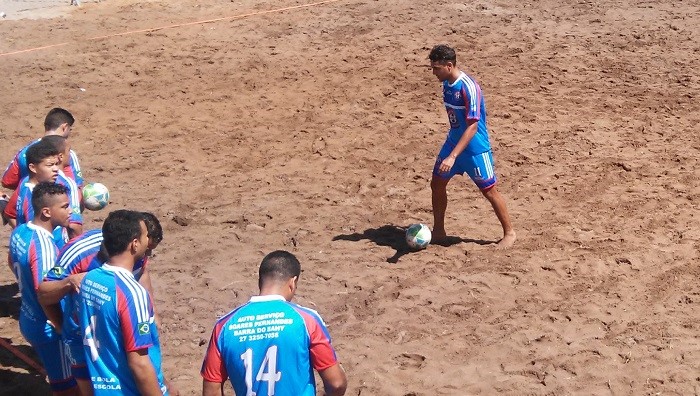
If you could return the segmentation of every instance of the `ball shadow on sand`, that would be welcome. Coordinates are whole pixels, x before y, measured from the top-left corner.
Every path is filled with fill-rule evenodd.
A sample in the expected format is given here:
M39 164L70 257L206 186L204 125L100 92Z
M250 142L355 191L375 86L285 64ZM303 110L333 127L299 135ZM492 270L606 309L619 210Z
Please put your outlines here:
M370 228L361 233L343 234L335 236L332 240L335 241L339 240L352 241L369 240L380 246L385 246L390 247L396 251L393 256L387 258L387 262L392 263L397 263L401 257L407 254L419 252L419 250L410 249L406 243L405 236L407 227L403 227L394 225L385 225L377 228ZM494 243L493 241L488 241L469 239L464 239L457 237L449 236L440 241L430 244L447 247L464 242L473 243L484 245Z

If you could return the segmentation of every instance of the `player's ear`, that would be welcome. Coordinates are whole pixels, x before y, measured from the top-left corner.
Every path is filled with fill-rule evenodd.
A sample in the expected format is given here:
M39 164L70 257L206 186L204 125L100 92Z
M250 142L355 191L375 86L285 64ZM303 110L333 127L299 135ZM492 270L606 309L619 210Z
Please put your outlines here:
M37 173L36 171L37 167L36 169L36 164L30 163L28 165L29 170L33 173L35 174Z
M40 213L41 217L42 217L46 219L50 219L52 216L51 217L51 212L49 207L42 207Z

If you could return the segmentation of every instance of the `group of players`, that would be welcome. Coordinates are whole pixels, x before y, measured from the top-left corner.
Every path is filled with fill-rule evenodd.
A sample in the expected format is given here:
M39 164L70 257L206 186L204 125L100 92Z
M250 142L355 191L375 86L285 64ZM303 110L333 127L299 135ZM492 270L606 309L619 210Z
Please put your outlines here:
M54 108L45 117L45 136L32 142L18 152L3 175L2 185L14 191L11 198L2 200L3 223L13 227L9 245L8 263L17 280L22 298L19 319L21 333L33 347L47 373L53 395L179 395L167 381L162 373L160 345L148 264L150 255L163 238L162 228L156 216L151 213L121 209L110 212L101 228L83 232L81 197L83 180L77 157L68 142L75 119L66 109ZM202 367L203 395L223 394L223 383L230 378L237 395L316 395L313 368L320 373L327 395L343 395L347 385L346 376L336 357L326 326L315 311L291 303L301 271L299 260L289 252L275 251L266 256L260 266L259 280L260 294L216 322Z
M83 181L78 159L68 143L74 121L70 113L62 109L52 109L45 119L45 136L19 151L3 176L2 185L15 191L3 211L3 221L14 228L10 240L9 263L19 283L22 296L20 327L22 333L35 349L47 371L54 395L175 395L180 393L167 383L162 373L159 337L148 267L149 256L164 237L157 217L150 213L123 209L110 212L100 229L83 232L80 198ZM264 258L259 269L259 295L221 318L215 324L202 366L203 396L224 395L223 384L229 378L237 395L316 395L314 369L320 374L327 395L344 395L348 380L337 358L324 322L315 311L292 303L301 271L299 260L289 252L275 250ZM431 181L434 222L434 243L447 238L444 221L447 204L446 186L453 176L467 173L491 204L503 228L503 237L496 245L502 249L512 246L516 238L504 200L496 188L496 177L486 121L485 103L477 82L456 67L456 52L448 46L438 45L431 50L429 57L433 74L443 83L443 97L451 127L436 160Z

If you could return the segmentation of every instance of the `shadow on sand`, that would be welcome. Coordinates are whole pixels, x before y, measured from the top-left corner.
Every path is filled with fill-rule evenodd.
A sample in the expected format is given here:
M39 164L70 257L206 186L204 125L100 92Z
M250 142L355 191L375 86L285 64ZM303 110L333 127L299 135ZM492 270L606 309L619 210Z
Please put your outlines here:
M340 240L357 242L361 240L369 240L380 246L385 246L390 247L396 251L392 257L387 258L387 262L396 264L403 255L418 252L409 248L405 240L406 227L391 225L385 225L378 228L370 228L361 233L343 234L335 236L332 240L336 241ZM495 243L494 241L490 241L470 239L466 239L452 236L440 240L430 244L447 247L461 243L473 243L481 245L486 245Z

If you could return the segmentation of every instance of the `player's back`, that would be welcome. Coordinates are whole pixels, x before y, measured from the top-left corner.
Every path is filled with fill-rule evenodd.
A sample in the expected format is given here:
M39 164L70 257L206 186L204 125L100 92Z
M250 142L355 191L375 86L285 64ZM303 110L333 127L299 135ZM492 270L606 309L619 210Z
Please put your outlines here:
M46 274L54 264L57 250L52 238L51 233L31 223L27 223L18 226L13 231L10 238L9 255L22 297L20 313L20 329L27 340L37 345L50 341L58 337L52 326L48 323L47 318L38 300L36 290Z
M252 391L258 396L272 395L281 396L287 395L292 396L315 395L315 383L310 354L310 333L307 323L316 326L315 321L321 321L303 312L299 306L287 302L279 296L259 296L221 319L216 325L219 331L217 339L220 353L237 396L244 396Z
M103 239L102 231L99 229L94 229L86 232L72 239L61 249L56 260L56 265L46 274L45 281L60 281L74 274L85 273L93 269L98 268L101 264L97 258ZM77 323L77 299L74 293L69 293L61 300L61 305L63 312L63 337L67 344L71 344L82 345L82 334Z
M158 376L161 389L165 392L164 382L161 369L160 355L151 354L151 348L159 351L157 330L154 322L153 309L146 290L134 279L132 274L123 269L105 264L87 273L81 284L79 317L80 326L83 330L88 369L92 378L94 395L139 395L138 389L128 364L127 357L128 352L145 348L149 348L149 356Z

